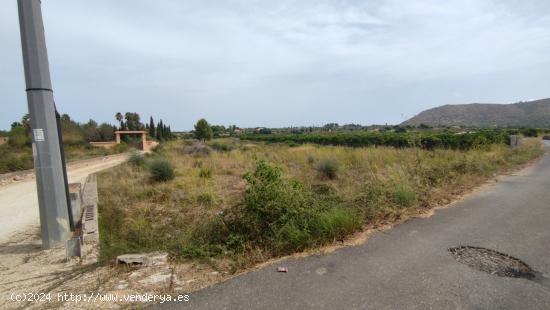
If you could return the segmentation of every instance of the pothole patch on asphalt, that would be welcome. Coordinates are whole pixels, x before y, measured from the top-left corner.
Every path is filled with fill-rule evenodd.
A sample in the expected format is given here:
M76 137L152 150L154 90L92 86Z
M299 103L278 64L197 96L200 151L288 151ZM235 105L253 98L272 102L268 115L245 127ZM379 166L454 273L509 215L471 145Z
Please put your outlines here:
M490 274L502 277L523 278L533 280L537 274L534 270L525 263L519 259L506 254L489 249L480 247L466 246L462 246L458 247L449 248L449 251L457 261L470 267Z

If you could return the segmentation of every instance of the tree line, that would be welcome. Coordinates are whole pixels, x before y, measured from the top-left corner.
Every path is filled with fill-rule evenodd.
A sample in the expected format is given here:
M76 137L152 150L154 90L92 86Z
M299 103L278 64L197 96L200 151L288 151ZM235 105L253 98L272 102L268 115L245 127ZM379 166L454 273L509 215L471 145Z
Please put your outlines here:
M130 112L126 112L123 116L123 114L119 112L115 114L115 118L119 123L118 130L141 131L147 131L149 137L155 139L159 141L164 141L171 140L175 138L174 134L172 132L171 127L165 124L162 119L157 123L155 124L153 117L151 116L148 123L144 124L141 122L139 114Z
M123 114L119 112L115 114L115 118L118 122L118 126L110 124L106 122L99 124L92 119L84 123L80 123L74 120L67 114L62 114L59 119L64 144L71 145L86 144L93 141L102 142L111 141L115 141L115 131L120 130L142 130L146 131L151 139L155 139L160 142L170 140L175 138L170 126L166 125L162 120L155 124L152 116L147 124L143 124L140 119L140 114L133 112L127 112ZM5 136L9 137L9 146L17 147L30 146L31 142L31 130L29 114L25 114L20 121L13 122L8 131L0 131L0 136Z

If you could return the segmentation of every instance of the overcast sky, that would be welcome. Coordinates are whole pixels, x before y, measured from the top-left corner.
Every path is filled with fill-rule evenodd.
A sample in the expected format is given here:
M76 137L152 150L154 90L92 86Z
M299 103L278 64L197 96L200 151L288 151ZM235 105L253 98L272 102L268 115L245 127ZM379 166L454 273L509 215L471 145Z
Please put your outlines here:
M213 124L235 124L246 127L259 126L321 125L328 122L370 124L398 123L427 108L445 104L479 102L507 103L550 96L550 0L371 0L367 1L241 0L210 1L206 0L43 0L42 4L53 85L58 109L79 121L94 120L114 122L115 112L136 111L145 118L152 114L179 130L191 129L194 122L203 117ZM0 3L0 129L5 129L27 111L16 1L10 0Z

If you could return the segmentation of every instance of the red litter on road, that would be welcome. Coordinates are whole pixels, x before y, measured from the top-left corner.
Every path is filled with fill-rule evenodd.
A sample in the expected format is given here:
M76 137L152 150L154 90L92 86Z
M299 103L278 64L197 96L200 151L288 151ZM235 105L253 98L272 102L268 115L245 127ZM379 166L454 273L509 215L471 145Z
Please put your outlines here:
M288 272L288 268L286 267L277 267L276 271L279 272L284 272L284 273Z

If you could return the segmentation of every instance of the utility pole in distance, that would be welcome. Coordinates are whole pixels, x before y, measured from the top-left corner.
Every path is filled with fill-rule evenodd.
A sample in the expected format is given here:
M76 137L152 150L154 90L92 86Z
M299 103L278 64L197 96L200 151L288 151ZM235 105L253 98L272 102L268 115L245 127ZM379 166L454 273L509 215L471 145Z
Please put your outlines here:
M32 144L38 196L42 241L43 248L47 249L59 243L64 242L70 237L70 229L68 215L67 195L66 191L58 128L56 122L55 107L49 69L40 0L18 0L18 6L26 87L28 106L32 131Z

